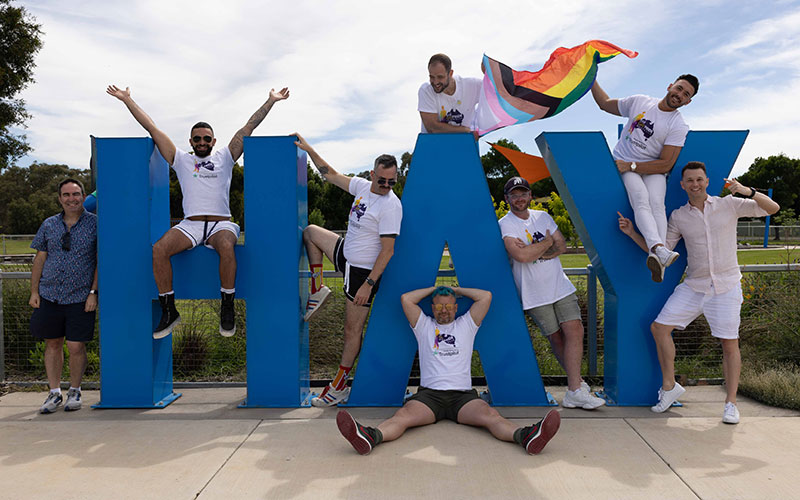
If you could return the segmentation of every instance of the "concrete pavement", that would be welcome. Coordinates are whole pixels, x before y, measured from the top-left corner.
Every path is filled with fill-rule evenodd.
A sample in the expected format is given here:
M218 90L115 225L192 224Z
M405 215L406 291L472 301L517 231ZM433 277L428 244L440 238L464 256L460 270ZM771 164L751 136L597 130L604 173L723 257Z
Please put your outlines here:
M245 388L189 389L173 404L162 410L93 410L88 407L99 400L98 391L84 391L84 409L74 413L37 414L46 393L17 392L0 397L0 499L61 498L279 499L284 498L561 498L781 499L798 497L794 475L800 468L800 414L740 399L741 424L733 426L720 423L725 392L718 386L689 387L682 402L686 405L657 416L645 408L606 407L593 411L561 409L562 423L560 431L539 456L528 456L521 447L495 440L487 431L446 422L408 431L400 440L379 446L368 456L359 456L339 434L334 421L336 409L236 409L245 396ZM505 416L526 425L543 416L549 407L497 408ZM355 408L350 411L362 424L373 425L393 414L394 408ZM564 388L548 388L560 401Z

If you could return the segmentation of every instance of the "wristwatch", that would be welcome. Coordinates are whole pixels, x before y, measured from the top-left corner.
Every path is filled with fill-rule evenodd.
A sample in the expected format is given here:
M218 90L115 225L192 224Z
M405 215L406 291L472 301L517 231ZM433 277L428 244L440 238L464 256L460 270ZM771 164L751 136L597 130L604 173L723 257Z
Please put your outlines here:
M744 196L747 198L753 198L757 192L754 188L750 187L751 192L749 196Z
M367 276L366 280L365 280L368 285L372 287L376 284L375 280L372 279L368 277Z
M91 289L89 292L89 294L97 295L98 294L98 290L96 289Z

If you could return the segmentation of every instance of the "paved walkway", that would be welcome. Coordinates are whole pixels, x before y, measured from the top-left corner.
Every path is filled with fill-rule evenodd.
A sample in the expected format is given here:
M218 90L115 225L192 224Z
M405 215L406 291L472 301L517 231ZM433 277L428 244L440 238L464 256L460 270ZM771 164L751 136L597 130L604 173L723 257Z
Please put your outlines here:
M98 391L84 391L84 409L73 413L37 414L45 393L13 393L0 398L0 499L59 498L281 499L286 498L416 498L703 499L782 499L798 497L795 475L800 468L800 414L740 399L741 424L733 426L720 423L724 393L719 386L689 387L682 407L658 416L645 408L604 408L594 411L561 409L562 428L540 456L528 456L520 447L494 440L488 432L447 422L408 431L400 440L377 447L370 456L359 456L339 434L334 421L336 409L237 409L246 389L188 389L178 401L163 410L93 410L88 407L99 399ZM501 413L524 425L544 415L547 407L500 408ZM373 425L392 414L392 408L356 408L351 411L362 422ZM549 388L560 401L564 388Z

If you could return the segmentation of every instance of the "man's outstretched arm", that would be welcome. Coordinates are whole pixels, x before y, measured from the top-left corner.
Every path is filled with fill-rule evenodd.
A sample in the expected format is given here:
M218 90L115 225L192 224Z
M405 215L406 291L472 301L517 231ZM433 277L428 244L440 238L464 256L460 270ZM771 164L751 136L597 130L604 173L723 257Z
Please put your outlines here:
M618 221L620 230L627 235L645 252L649 252L646 242L643 236L637 232L634 228L633 222L629 219L625 217L619 212L617 212L619 217Z
M595 80L595 82L591 88L592 96L600 108L601 109L613 115L621 116L618 105L618 99L611 99Z
M299 139L295 143L296 146L307 153L318 170L325 180L348 192L351 179L352 178L341 174L328 164L299 133L293 134Z
M240 158L243 152L243 138L251 135L255 129L263 120L276 102L289 98L289 87L285 87L278 92L271 88L268 100L254 113L243 127L234 135L229 144L229 149L234 162Z
M131 97L129 87L123 90L113 85L109 85L107 89L107 93L123 102L136 120L148 133L155 143L160 153L168 163L169 165L173 164L176 150L175 146L166 134L156 127L154 122L135 102Z

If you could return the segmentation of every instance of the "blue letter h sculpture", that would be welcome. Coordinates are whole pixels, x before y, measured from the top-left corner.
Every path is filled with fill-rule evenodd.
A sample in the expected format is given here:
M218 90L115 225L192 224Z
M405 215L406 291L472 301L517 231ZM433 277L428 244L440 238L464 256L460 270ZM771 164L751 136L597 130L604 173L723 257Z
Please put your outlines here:
M101 399L98 408L157 408L166 406L181 395L173 392L172 367L172 336L157 340L152 339L152 330L160 315L152 269L152 246L170 227L168 165L154 148L151 139L109 139L96 139L99 193L98 262L101 298L100 326L101 334ZM302 229L307 223L307 186L305 153L299 155L293 137L249 137L244 139L247 158L245 192L246 244L235 248L239 272L236 279L237 297L247 301L247 398L243 407L296 407L302 405L309 393L308 328L302 318L308 293L307 274L297 272L307 266L302 240ZM219 298L218 255L211 249L200 247L172 257L175 291L177 299L200 299Z

